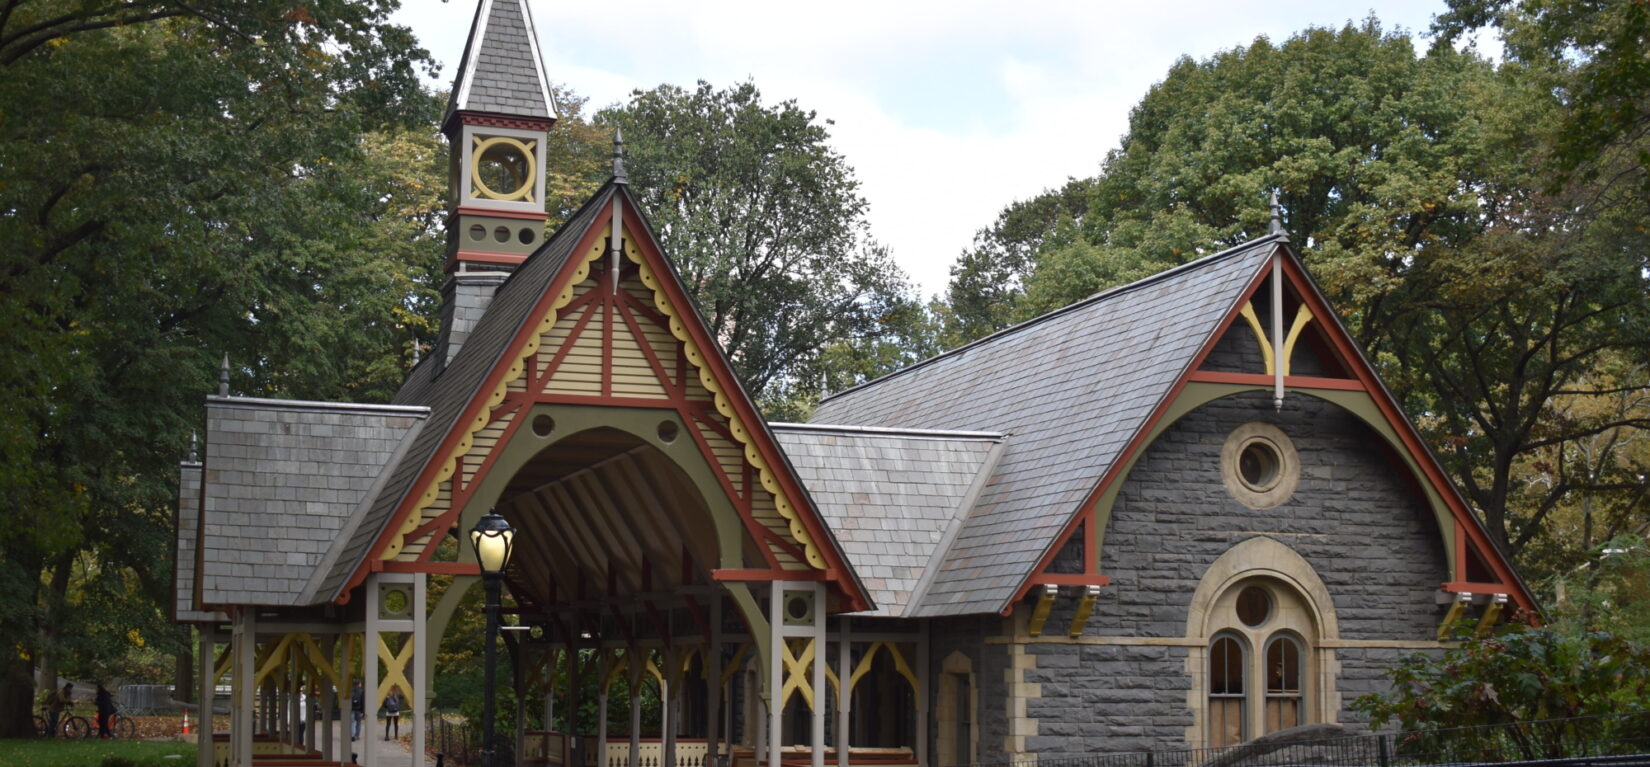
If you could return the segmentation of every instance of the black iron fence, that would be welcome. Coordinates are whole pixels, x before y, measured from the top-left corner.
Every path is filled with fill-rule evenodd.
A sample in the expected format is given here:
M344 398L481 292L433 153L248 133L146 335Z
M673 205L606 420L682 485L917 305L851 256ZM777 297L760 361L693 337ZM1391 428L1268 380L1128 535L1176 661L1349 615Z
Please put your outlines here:
M452 720L442 717L432 717L427 724L425 744L432 764L436 762L437 754L443 767L480 767L482 763L483 739L480 727L461 720ZM515 767L513 741L508 734L500 733L495 735L495 751L493 767Z
M971 767L1421 767L1435 765L1506 765L1515 763L1609 767L1650 767L1650 712L1612 716L1537 721L1475 727L1387 733L1313 740L1271 740L1221 748L1163 750L1078 755L1042 754L1031 760L980 763Z

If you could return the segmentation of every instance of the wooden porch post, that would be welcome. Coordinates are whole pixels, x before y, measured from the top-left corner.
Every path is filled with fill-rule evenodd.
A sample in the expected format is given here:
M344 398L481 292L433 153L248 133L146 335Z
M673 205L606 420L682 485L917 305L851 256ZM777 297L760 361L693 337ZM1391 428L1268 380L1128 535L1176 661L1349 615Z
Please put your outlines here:
M838 767L849 767L851 742L851 679L852 675L851 634L850 618L845 615L839 618L838 657L838 688L837 731Z
M363 767L379 767L376 731L377 719L379 675L379 644L382 630L379 576L375 573L367 578L363 586L365 594L365 631L363 639L362 657L364 682L363 689L364 711L361 736L361 763Z
M197 693L198 706L197 727L197 767L217 767L214 763L213 719L214 697L216 684L215 633L217 627L213 624L204 624L199 627L198 657L200 661L200 673L197 678L199 689Z
M714 760L705 767L719 767L714 761L720 753L720 714L722 686L722 597L717 593L710 604L711 635L704 659L707 685L706 720L707 759Z
M430 682L429 666L425 660L429 651L428 622L428 591L427 574L419 573L414 576L412 608L414 653L412 683L415 690L409 691L411 707L411 767L423 767L426 762L426 724L429 700L433 697Z
M337 752L332 759L336 761L352 761L351 755L353 747L351 738L344 735L348 730L353 719L351 707L355 678L355 643L352 634L345 633L339 637L343 645L339 670L340 685L339 716L340 737Z
M596 651L599 657L598 668L598 692L597 696L598 716L596 767L608 767L609 763L608 743L608 715L609 689L608 682L610 659L609 650L598 646Z
M782 661L785 650L783 607L784 581L770 582L768 619L769 625L770 657L767 691L764 697L767 702L769 715L768 730L769 767L780 767L782 762L782 731L784 702L781 697L783 689L784 669Z
M628 743L627 767L639 767L639 735L641 718L639 688L645 671L646 655L638 657L637 649L633 646L626 651L627 667L629 674L629 705L630 723Z
M929 661L929 626L927 621L923 621L916 649L916 672L919 683L916 699L917 713L916 729L917 733L916 759L920 767L930 767L928 730L930 707L929 703L931 687Z
M333 708L337 700L337 694L335 678L322 674L317 680L321 687L319 715L318 720L320 731L319 745L323 760L337 760L334 727L334 723L331 718ZM341 668L336 662L337 635L332 635L325 638L321 645L326 662L331 664L335 675L341 672Z
M252 760L252 745L254 728L256 656L256 611L248 606L236 611L233 630L232 650L234 655L232 718L231 725L231 764L237 767L250 767Z
M826 616L827 594L823 583L815 582L814 587L813 633L810 639L814 650L811 665L811 686L814 693L811 703L812 713L812 738L811 767L825 767L825 717L828 700L825 671L827 663L827 623Z
M661 730L660 734L662 767L676 767L675 754L675 718L673 709L677 691L675 686L671 684L671 677L675 672L678 654L673 645L667 645L660 653L665 666L660 675Z

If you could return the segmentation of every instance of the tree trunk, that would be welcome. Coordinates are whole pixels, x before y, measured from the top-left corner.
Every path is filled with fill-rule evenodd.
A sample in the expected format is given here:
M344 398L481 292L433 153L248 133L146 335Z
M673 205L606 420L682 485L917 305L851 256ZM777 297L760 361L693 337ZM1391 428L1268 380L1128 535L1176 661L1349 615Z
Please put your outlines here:
M6 653L4 667L0 669L0 738L34 737L32 720L34 692L35 688L32 676L32 666L30 662L11 653Z

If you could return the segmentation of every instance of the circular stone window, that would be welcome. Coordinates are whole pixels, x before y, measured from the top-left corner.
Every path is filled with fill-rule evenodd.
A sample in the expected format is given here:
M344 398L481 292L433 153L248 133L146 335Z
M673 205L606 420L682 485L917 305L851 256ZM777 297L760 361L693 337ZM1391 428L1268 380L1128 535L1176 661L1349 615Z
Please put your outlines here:
M1238 618L1246 625L1250 627L1257 627L1266 622L1272 609L1272 602L1270 594L1265 589L1258 586L1248 586L1241 590L1236 599L1235 608Z
M1229 493L1246 506L1257 509L1271 508L1286 502L1292 495L1299 481L1299 457L1290 439L1277 427L1260 421L1241 425L1228 436L1222 449L1221 468L1224 484Z
M554 429L554 422L551 416L544 414L539 414L532 419L531 426L533 433L540 437L548 437Z

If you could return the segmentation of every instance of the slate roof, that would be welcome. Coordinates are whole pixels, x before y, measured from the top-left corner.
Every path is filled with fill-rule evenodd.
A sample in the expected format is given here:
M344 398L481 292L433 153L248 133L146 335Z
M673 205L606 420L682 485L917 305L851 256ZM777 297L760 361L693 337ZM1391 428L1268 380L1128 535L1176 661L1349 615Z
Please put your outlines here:
M213 396L207 399L202 527L199 544L204 604L303 605L308 579L378 484L379 477L428 413L425 408ZM190 471L186 468L183 480L187 487ZM180 524L180 544L186 529Z
M536 36L527 0L482 0L478 7L443 121L458 111L472 111L552 119L556 117L541 59L538 53Z
M1173 386L1284 238L1268 236L1088 299L824 400L812 415L815 422L866 426L991 431L1011 435L992 479L971 511L928 588L906 615L935 616L1002 611L1107 470Z
M769 426L815 505L831 529L877 607L869 615L903 616L927 569L957 530L1001 452L1003 435L995 433L876 429L850 426L774 423Z
M194 597L197 532L200 519L199 507L203 466L197 462L185 462L180 465L178 513L175 519L174 580L173 618L182 622L223 620L227 617L220 612L194 610Z
M444 369L425 359L404 384L395 401L427 406L430 412L428 422L387 477L383 489L362 516L355 534L337 539L330 567L319 579L312 598L318 602L335 598L451 429L528 317L530 312L590 226L618 188L610 182L597 193L502 284L466 342Z

